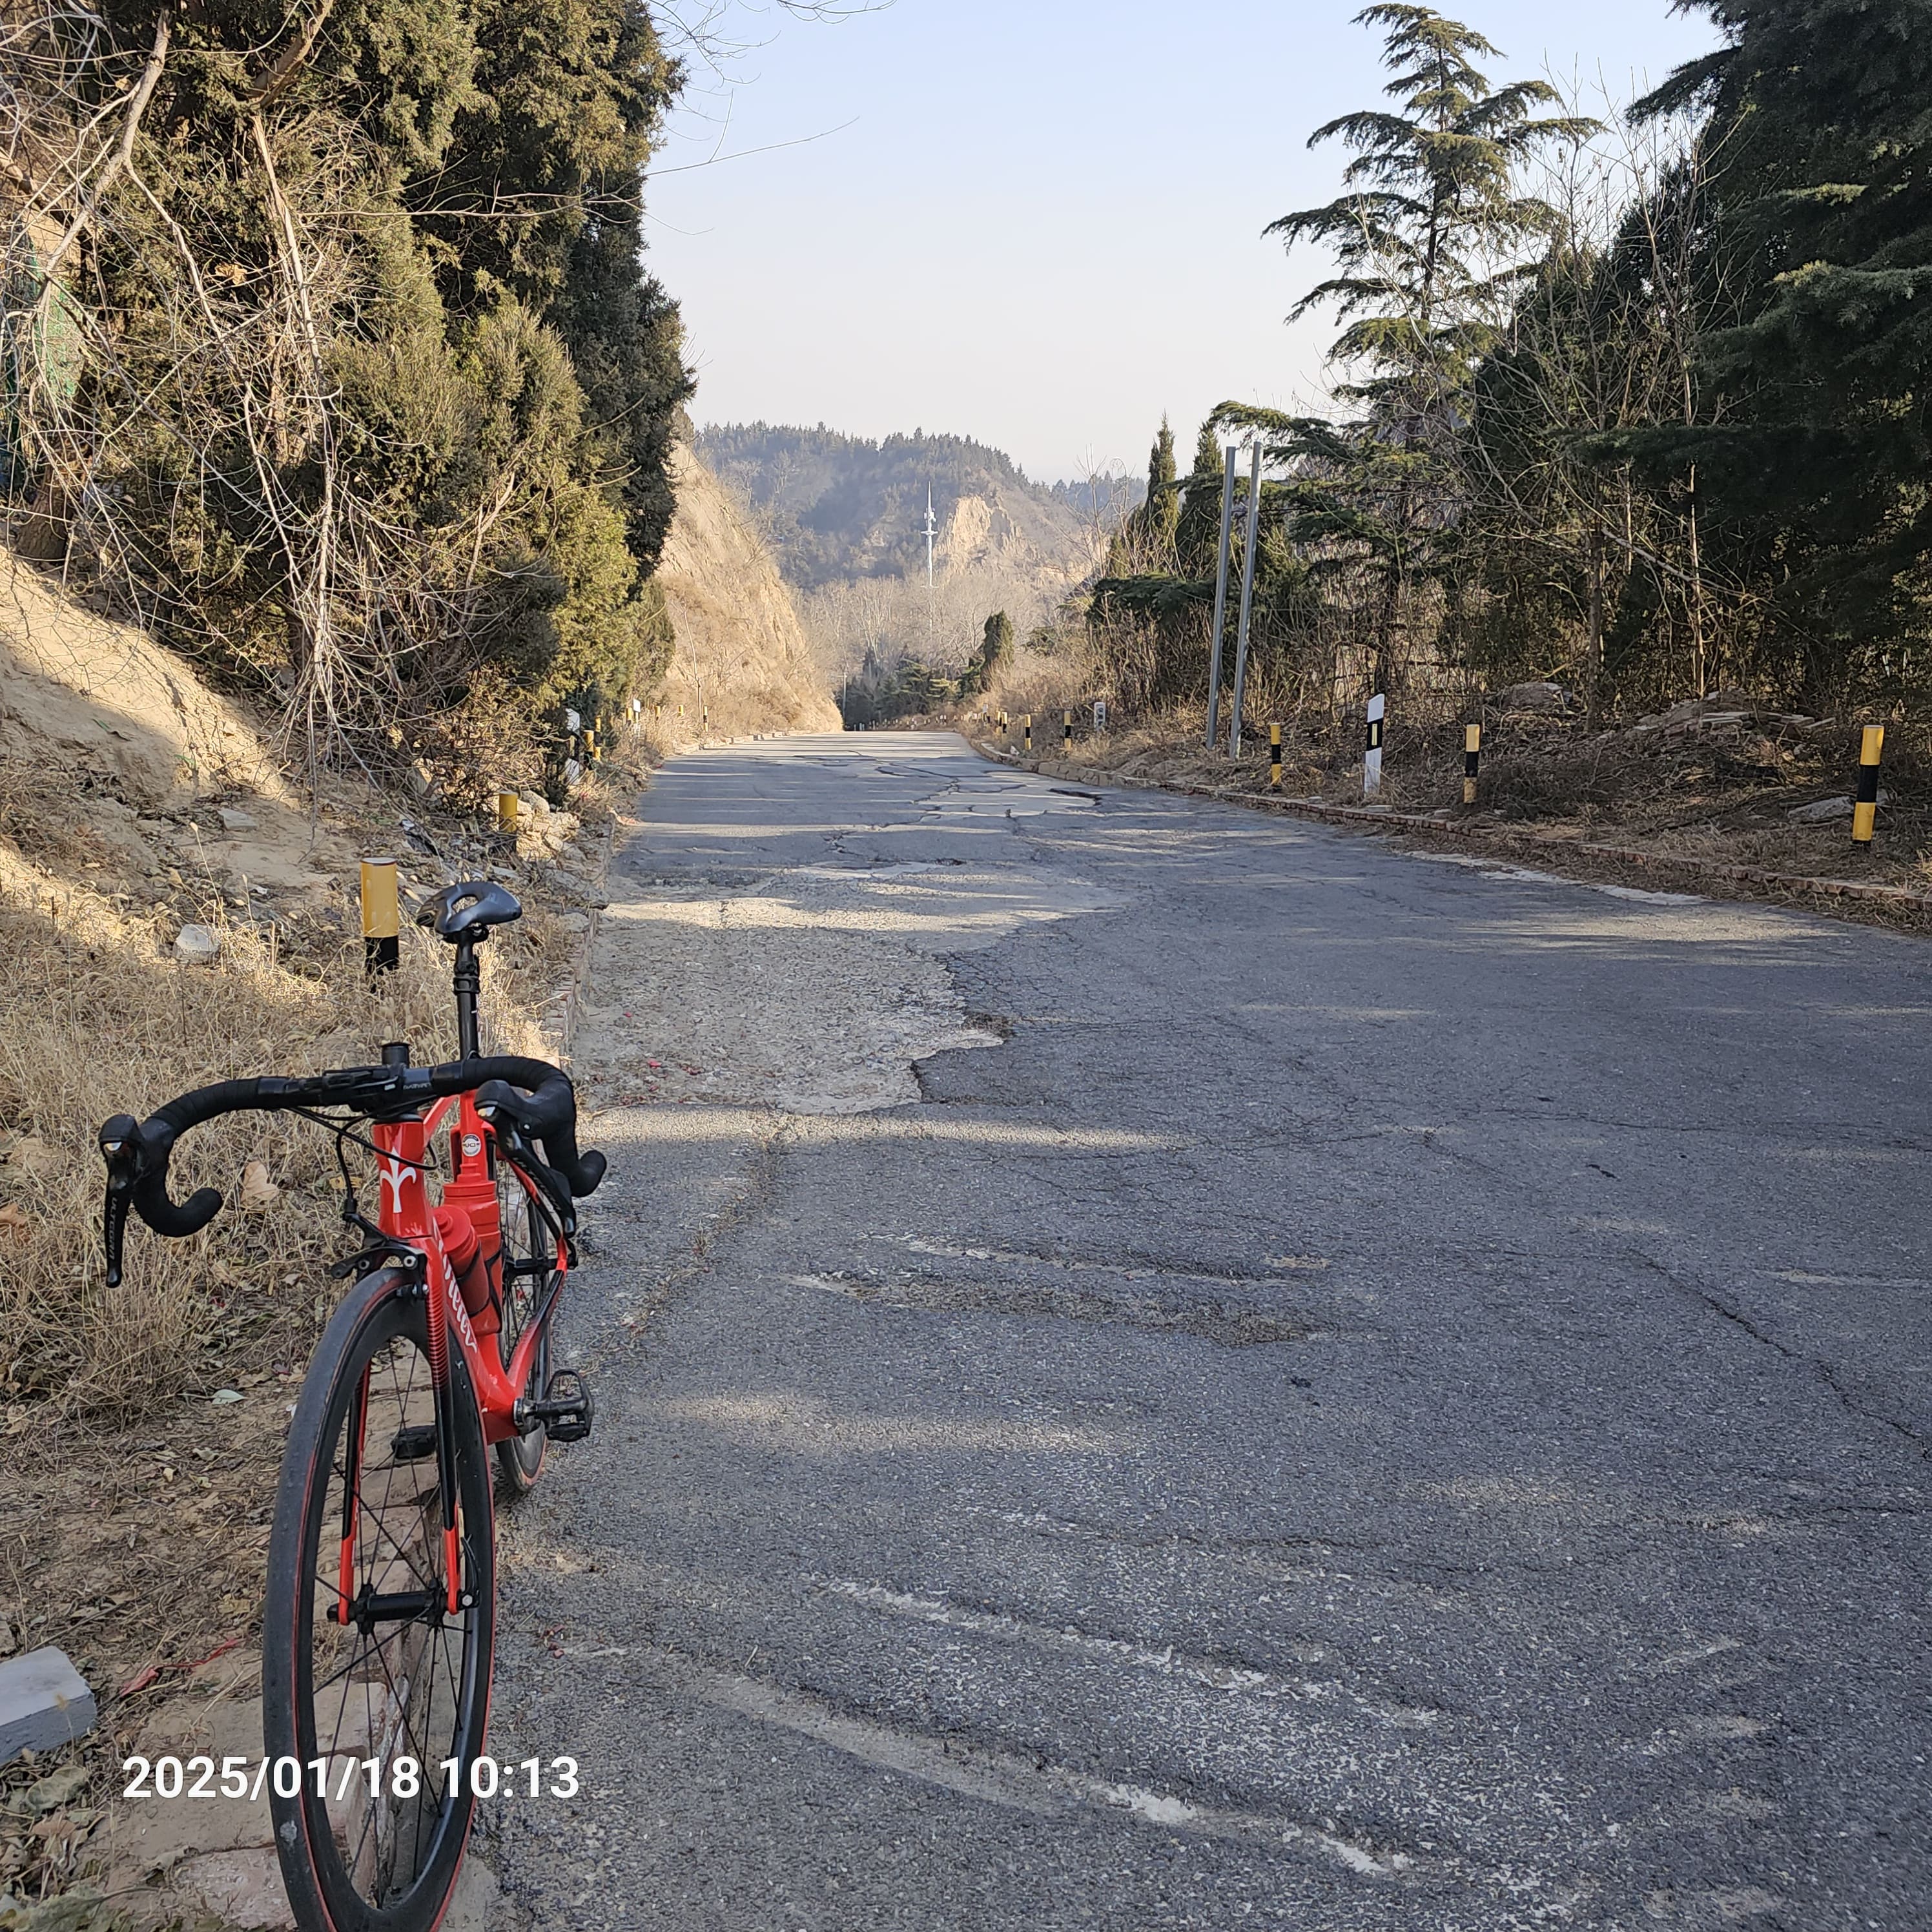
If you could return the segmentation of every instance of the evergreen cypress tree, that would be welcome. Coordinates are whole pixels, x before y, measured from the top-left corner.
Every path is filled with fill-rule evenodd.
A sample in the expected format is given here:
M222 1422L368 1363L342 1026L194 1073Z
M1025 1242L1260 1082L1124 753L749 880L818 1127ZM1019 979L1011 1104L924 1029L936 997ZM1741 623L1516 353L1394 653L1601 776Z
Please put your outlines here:
M1143 507L1150 558L1155 568L1172 562L1180 507L1178 490L1174 436L1167 417L1163 416L1156 439L1150 452L1148 495Z
M989 616L984 626L981 655L986 682L990 684L1010 662L1013 654L1015 633L1012 621L1006 612L1000 611Z
M1149 458L1147 493L1144 500L1124 518L1110 542L1103 576L1109 578L1168 572L1172 571L1180 504L1173 436L1168 419L1164 415Z
M1211 419L1203 422L1199 432L1191 473L1185 481L1184 498L1177 526L1175 546L1180 571L1192 578L1212 575L1216 568L1224 459L1222 445Z
M958 691L962 698L975 697L991 689L1012 659L1014 646L1014 628L1009 614L1003 611L988 616L983 626L982 644L958 680Z
M373 734L400 707L421 718L508 688L532 711L565 695L590 706L649 686L661 673L671 640L663 598L648 582L671 512L665 459L680 406L690 393L675 308L640 266L642 168L681 74L659 47L645 0L357 0L314 11L310 29L254 0L212 0L176 13L176 36L128 172L100 208L88 247L98 312L114 318L116 356L97 362L88 415L64 424L64 460L98 463L128 586L157 627L244 675L328 680L331 729ZM273 206L284 197L314 260L315 317L276 348L292 308ZM154 26L156 0L107 10L112 73L137 59ZM220 353L184 353L184 316L220 327ZM287 358L314 350L322 378L289 376ZM299 566L278 534L310 545ZM211 457L223 487L202 487Z
M1707 255L1709 275L1744 290L1738 323L1709 339L1699 377L1708 392L1706 428L1626 440L1695 484L1714 519L1733 528L1727 560L1738 579L1766 598L1814 689L1833 686L1848 671L1885 678L1907 670L1893 640L1926 634L1932 607L1932 16L1923 0L1694 0L1727 32L1728 45L1684 68L1636 110L1640 116L1707 105L1703 147L1713 161L1718 218Z

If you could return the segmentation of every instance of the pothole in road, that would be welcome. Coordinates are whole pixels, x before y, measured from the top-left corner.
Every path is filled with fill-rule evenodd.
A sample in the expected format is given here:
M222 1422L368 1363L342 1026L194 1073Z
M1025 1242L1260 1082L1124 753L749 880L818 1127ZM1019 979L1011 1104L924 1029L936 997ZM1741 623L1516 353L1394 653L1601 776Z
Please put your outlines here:
M1325 1272L1330 1264L1328 1257L1312 1254L1282 1256L1268 1259L1265 1271L1203 1269L1186 1262L1141 1252L1110 1260L1051 1250L951 1244L934 1237L904 1234L872 1234L866 1238L891 1241L920 1255L982 1262L994 1262L1050 1269L1062 1272L1095 1272L1127 1280L1152 1279L1240 1288L1274 1284L1283 1272Z
M1148 1297L1117 1298L1081 1290L971 1280L962 1282L904 1275L890 1282L835 1273L789 1276L794 1284L841 1295L860 1303L927 1312L980 1313L1111 1324L1150 1332L1181 1334L1230 1348L1274 1345L1320 1339L1326 1334L1300 1318L1217 1304Z

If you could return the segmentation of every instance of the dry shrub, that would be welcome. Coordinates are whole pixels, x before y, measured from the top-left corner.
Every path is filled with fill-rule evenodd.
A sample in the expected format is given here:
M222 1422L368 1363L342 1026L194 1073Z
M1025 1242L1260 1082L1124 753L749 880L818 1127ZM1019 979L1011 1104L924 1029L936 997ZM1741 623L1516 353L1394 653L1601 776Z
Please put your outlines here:
M1096 650L1084 632L1070 635L1051 654L1022 647L999 677L994 689L974 708L1005 712L1016 719L1030 713L1034 718L1036 746L1049 719L1057 730L1061 711L1074 710L1076 725L1090 724L1092 703L1096 698L1110 696L1110 685Z
M66 1412L125 1420L204 1378L225 1342L263 1319L262 1296L311 1324L317 1298L334 1290L320 1265L342 1243L334 1204L332 1143L322 1130L284 1114L235 1114L188 1136L173 1166L176 1198L202 1184L220 1187L229 1204L209 1228L187 1241L164 1241L136 1222L129 1230L125 1276L118 1290L106 1288L98 1231L104 1172L95 1138L102 1120L122 1111L142 1116L178 1093L220 1078L371 1063L382 1041L407 1039L418 1063L454 1056L448 949L426 933L406 934L402 970L373 992L364 981L359 949L332 936L292 959L279 933L224 923L218 905L206 916L224 942L214 968L184 966L172 957L173 922L120 914L106 899L56 885L0 850L0 950L8 976L0 1014L0 1390L12 1400L41 1397ZM563 976L568 935L535 918L495 938L485 951L485 1050L544 1052L532 1014ZM257 1160L278 1190L272 1204L245 1210L236 1199L242 1167Z

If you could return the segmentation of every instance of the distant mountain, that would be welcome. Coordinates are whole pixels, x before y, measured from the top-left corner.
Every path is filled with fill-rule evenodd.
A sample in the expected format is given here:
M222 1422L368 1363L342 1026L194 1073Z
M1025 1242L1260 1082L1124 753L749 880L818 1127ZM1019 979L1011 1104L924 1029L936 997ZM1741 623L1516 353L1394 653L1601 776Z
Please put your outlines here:
M789 582L806 592L873 578L923 578L926 565L924 521L929 490L938 530L938 562L942 575L994 569L1069 586L1090 568L1094 555L1092 492L1086 484L1036 484L1004 453L964 437L914 432L876 442L830 430L759 423L710 426L698 431L694 447L707 466L752 508Z

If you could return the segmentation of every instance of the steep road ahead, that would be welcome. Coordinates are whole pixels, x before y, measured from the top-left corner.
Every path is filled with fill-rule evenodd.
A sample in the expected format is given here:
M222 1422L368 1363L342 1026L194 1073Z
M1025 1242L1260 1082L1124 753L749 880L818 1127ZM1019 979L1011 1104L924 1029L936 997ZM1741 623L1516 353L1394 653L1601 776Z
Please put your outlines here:
M668 767L621 861L583 1054L615 1167L569 1340L598 1379L600 1435L564 1456L506 1535L507 1607L496 1754L571 1751L584 1766L585 1801L502 1806L493 1846L509 1906L544 1924L639 1928L1124 1928L1921 1927L1932 1922L1927 1754L1932 955L1921 941L1776 911L1495 874L1356 836L1158 794L1076 791L985 766L953 737L879 734L715 748Z

